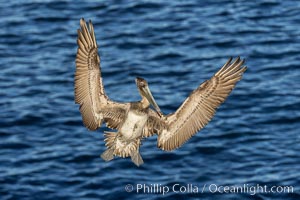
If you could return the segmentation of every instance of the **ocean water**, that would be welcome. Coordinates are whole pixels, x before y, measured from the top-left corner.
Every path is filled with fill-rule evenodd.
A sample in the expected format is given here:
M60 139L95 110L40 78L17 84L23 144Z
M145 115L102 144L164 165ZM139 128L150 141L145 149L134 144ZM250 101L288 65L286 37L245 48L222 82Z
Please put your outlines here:
M27 199L64 199L156 199L160 198L181 199L185 198L214 199L300 199L300 20L300 2L291 0L233 1L192 1L70 1L17 0L0 2L0 172L0 200ZM153 94L164 113L174 112L194 88L215 73L230 56L245 58L248 69L243 78L209 124L180 148L172 152L163 152L156 147L156 137L144 139L141 151L145 164L138 168L128 159L119 158L106 163L99 156L105 149L103 137L104 126L95 132L90 132L83 126L78 107L74 102L74 79L77 31L81 17L93 20L101 57L102 73L107 94L112 100L124 102L140 100L134 80L137 75L148 81ZM224 192L225 186L249 188L243 192ZM265 186L270 190L274 185L273 192L255 191L256 185ZM291 186L293 191L284 191L284 186Z

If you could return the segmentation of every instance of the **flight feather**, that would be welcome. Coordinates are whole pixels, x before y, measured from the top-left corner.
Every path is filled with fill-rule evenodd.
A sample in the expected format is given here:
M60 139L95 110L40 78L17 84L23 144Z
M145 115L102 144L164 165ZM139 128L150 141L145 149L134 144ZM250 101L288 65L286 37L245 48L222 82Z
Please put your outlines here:
M165 119L155 119L158 120L163 120L166 127L158 133L158 147L168 151L178 148L206 125L213 117L217 109L225 100L237 83L242 77L243 72L247 69L243 67L244 61L238 57L233 63L231 57L223 66L211 79L204 82L195 90L191 94L182 104L175 113L166 116Z

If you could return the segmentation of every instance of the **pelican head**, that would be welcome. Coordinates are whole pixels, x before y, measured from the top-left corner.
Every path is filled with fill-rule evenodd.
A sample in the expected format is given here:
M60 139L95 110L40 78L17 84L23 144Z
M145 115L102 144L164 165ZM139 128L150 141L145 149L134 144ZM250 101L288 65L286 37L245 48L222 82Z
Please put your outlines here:
M147 81L145 79L138 77L136 79L136 84L138 88L139 92L142 97L142 103L146 104L146 107L150 105L151 104L157 112L160 116L161 115L161 111L154 98L149 88Z

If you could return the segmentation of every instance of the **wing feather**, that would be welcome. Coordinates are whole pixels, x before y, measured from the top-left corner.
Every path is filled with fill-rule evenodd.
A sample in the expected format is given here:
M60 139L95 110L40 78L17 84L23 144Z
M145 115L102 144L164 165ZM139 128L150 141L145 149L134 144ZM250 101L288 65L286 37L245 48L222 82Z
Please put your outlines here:
M158 146L164 150L169 151L179 147L206 125L213 117L217 109L225 100L235 86L237 82L241 79L246 67L242 67L244 64L244 60L242 60L238 57L233 63L231 57L211 79L204 82L195 90L191 94L183 103L176 112L165 117L165 119L160 119L156 118L156 120L164 121L165 128L160 131L158 139Z
M160 119L160 117L154 110L150 109L149 108L149 112L147 121L142 133L143 137L148 137L153 136L156 132L156 134L160 134L162 130L164 130L166 127L166 125L164 121Z
M78 37L77 41L78 45L78 49L76 59L75 86L75 102L80 105L80 112L81 112L84 125L90 130L95 130L100 127L103 121L105 121L113 127L119 126L120 120L122 118L122 114L128 109L128 105L111 101L106 95L104 89L101 76L100 59L98 53L98 49L94 32L94 30L91 20L89 23L89 28L83 18L80 21L80 29L78 29ZM115 110L114 117L111 113ZM117 115L120 119L116 120Z
M126 116L129 108L130 106L129 104L125 105L124 103L124 106L111 106L107 108L103 109L102 114L103 112L103 117L107 127L113 129L119 129L123 123Z

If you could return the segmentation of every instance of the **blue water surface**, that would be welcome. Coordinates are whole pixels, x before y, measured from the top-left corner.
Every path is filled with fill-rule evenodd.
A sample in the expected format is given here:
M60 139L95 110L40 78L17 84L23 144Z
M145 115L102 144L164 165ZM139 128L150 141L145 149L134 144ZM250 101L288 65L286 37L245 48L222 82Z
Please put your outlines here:
M162 198L179 199L188 198L211 199L300 199L300 31L300 2L291 0L233 1L220 0L202 1L193 0L179 1L105 1L16 0L0 2L0 182L0 200L19 199L55 200L82 199L155 199ZM99 156L105 149L103 137L104 126L95 132L90 132L83 126L78 107L74 102L74 79L77 31L81 17L93 20L101 57L102 73L107 94L111 99L123 102L140 100L134 80L137 75L145 78L164 113L174 112L192 90L218 70L230 56L245 58L248 70L231 95L218 111L211 123L180 148L172 152L164 152L156 147L156 136L145 140L140 150L146 164L138 168L128 159L119 158L106 163ZM254 194L250 192L224 193L209 191L210 185L227 186L257 186L293 186L293 192L261 192ZM156 183L159 189L165 186L171 190L164 194L153 190ZM186 188L186 192L171 191L175 183ZM191 184L199 189L198 193L187 190ZM131 183L133 191L127 193L124 187ZM137 190L141 185L146 189Z

